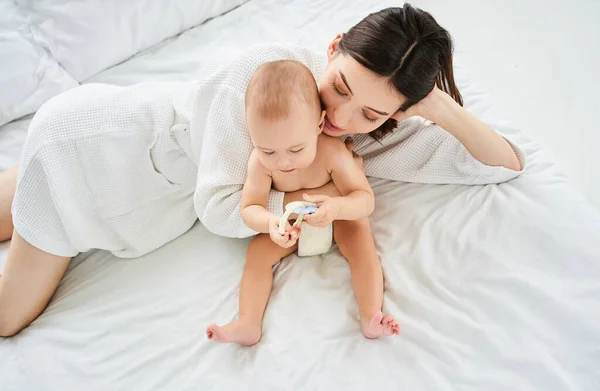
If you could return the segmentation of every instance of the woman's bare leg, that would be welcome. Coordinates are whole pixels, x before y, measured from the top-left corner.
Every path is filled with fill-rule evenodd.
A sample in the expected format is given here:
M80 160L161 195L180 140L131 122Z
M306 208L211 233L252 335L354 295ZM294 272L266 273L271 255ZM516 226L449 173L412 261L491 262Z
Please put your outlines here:
M262 321L266 306L272 289L273 275L272 267L284 257L293 253L298 245L287 248L282 248L272 241L268 234L260 234L250 242L247 252L246 263L240 286L239 301L239 313L238 320L223 326L209 325L206 331L208 338L221 342L236 343L243 345L254 345L260 340L262 333Z
M8 240L11 238L13 230L13 225L12 221L11 208L15 193L18 173L18 166L15 166L0 174L0 242Z
M349 262L353 287L358 304L361 321L361 328L364 335L369 338L376 338L380 336L399 334L399 326L392 316L383 316L382 310L383 298L383 276L381 266L372 236L368 218L357 221L334 221L334 238L342 254Z
M33 246L26 241L15 231L13 234L6 264L0 280L0 336L7 337L15 335L37 318L45 308L56 289L69 263L70 258L56 256L45 252Z

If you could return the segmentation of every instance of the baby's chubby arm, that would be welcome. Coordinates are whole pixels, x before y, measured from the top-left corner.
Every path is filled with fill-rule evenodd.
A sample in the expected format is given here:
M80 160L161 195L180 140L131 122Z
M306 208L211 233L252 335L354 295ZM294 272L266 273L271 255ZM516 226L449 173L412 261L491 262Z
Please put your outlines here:
M336 143L328 148L331 150L328 156L328 163L333 182L343 196L335 198L339 205L340 211L337 220L358 220L370 216L374 209L375 203L374 198L374 194L363 171L354 161L352 154L340 139L335 139Z
M284 248L288 248L294 245L298 238L298 231L294 229L286 222L286 232L283 234L279 233L280 217L269 211L266 207L270 190L272 185L272 178L271 174L258 160L256 149L252 153L248 163L248 175L242 191L241 206L241 214L245 224L251 229L260 233L268 233L272 241Z
M266 207L270 190L272 185L272 178L269 171L261 164L257 156L256 149L251 154L248 164L248 171L247 178L243 187L241 202L241 213L244 223L251 229L260 233L269 233L269 222L275 215L268 211Z
M342 195L338 197L316 196L303 196L306 201L317 203L319 210L311 215L305 216L305 220L308 224L318 226L325 226L336 220L358 220L369 216L374 211L374 195L365 175L353 159L352 152L348 150L342 141L338 139L328 138L319 145L319 153L325 154L327 161L327 168L337 189Z

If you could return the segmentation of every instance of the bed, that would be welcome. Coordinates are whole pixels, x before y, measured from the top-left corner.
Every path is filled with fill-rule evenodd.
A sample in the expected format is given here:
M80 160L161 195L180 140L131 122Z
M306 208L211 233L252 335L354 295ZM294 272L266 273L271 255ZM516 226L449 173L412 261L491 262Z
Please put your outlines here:
M227 323L236 317L238 288L248 241L214 236L199 223L178 239L139 259L119 259L104 251L92 251L75 257L46 311L18 336L0 340L0 390L233 390L329 389L486 390L598 390L600 381L600 215L570 184L544 149L521 130L509 126L486 93L478 87L458 57L457 78L468 109L489 123L503 124L504 133L527 153L527 171L515 180L495 186L424 185L371 179L378 205L370 221L385 275L384 309L395 316L403 328L399 337L368 341L361 335L347 264L334 247L327 255L307 258L288 257L277 265L272 297L265 316L263 340L251 348L214 343L205 337L205 328L210 322ZM94 73L88 68L71 67L70 75L80 84L98 82L125 85L152 80L184 80L193 78L200 64L223 47L243 47L266 41L293 42L323 51L330 39L369 13L396 2L351 0L346 2L253 0L240 2L177 35L144 48L134 56ZM0 127L0 171L17 162L31 117L31 113ZM0 246L0 266L6 258L7 243Z

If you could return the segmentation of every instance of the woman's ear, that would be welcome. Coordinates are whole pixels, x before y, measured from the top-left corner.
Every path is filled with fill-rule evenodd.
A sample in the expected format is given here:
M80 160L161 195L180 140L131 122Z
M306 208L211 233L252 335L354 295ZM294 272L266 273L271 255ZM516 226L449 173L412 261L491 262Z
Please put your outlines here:
M321 134L323 130L324 126L324 120L326 113L326 111L324 110L322 110L319 124L319 128L318 134Z
M343 36L343 34L337 34L336 36L331 42L328 47L327 52L328 59L330 59L334 56L337 51L339 43Z

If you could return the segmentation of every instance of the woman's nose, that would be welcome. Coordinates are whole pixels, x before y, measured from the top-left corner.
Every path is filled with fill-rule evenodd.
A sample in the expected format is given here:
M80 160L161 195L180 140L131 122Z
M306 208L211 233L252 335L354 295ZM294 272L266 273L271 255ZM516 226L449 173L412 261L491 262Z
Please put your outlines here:
M351 113L350 108L346 105L339 105L334 111L333 118L330 118L334 125L342 129L346 129L351 117Z

